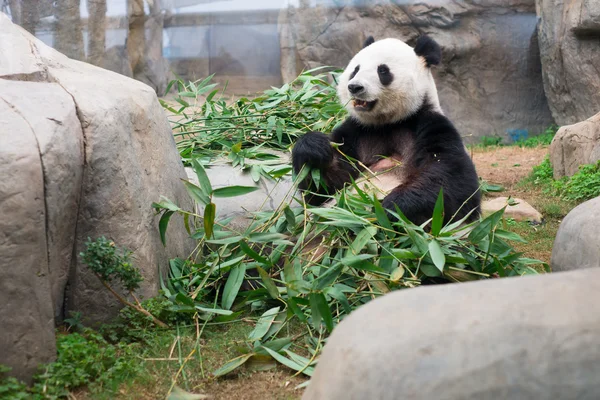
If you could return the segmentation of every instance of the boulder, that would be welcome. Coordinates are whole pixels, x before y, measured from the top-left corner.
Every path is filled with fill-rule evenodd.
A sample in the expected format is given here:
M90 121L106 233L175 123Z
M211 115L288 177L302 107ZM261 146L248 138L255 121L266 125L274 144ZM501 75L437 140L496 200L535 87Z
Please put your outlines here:
M339 399L356 400L360 399L389 400L401 398L417 400L528 399L595 399L600 391L600 339L597 334L600 327L600 268L557 274L499 279L459 284L431 286L393 292L360 307L338 325L325 346L303 400Z
M600 267L600 197L584 202L570 211L561 223L554 242L551 259L551 266L553 271L565 271L596 267Z
M252 214L256 212L275 210L281 203L285 201L293 205L299 205L293 198L294 193L291 192L293 185L291 177L287 176L276 182L261 177L258 183L254 181L251 174L238 167L234 167L225 159L215 161L209 166L204 166L213 189L234 185L247 186L258 186L259 189L246 195L227 198L213 198L216 208L217 219L233 218L229 225L230 229L243 231L252 223ZM186 168L188 178L193 184L200 185L193 168ZM276 152L284 161L290 157L286 154ZM252 165L252 160L247 160L248 165Z
M538 224L542 222L543 217L541 213L524 200L517 198L512 198L515 204L511 205L508 205L508 197L495 197L495 198L484 200L481 205L482 212L484 215L488 215L501 209L506 206L504 214L504 218L511 218L517 221L527 221Z
M561 127L555 136L551 144L550 151L550 160L553 168L554 178L558 179L565 176L571 176L578 172L580 165L596 163L600 160L600 112L592 117L584 121L571 125Z
M538 34L545 91L552 114L559 125L573 124L591 117L600 110L600 74L598 68L600 64L600 54L598 40L600 33L600 3L596 0L574 0L570 1L544 0L535 0L539 22Z
M100 68L70 59L45 45L0 13L0 169L5 177L0 184L0 302L0 317L4 324L0 341L0 363L12 366L17 377L29 379L39 363L49 361L55 356L54 326L71 311L81 311L86 324L107 321L118 313L120 305L79 259L78 254L84 250L87 238L108 237L134 252L136 264L145 278L138 295L148 297L157 294L160 268L172 257L186 257L193 249L193 242L187 236L182 221L174 219L169 227L166 249L161 243L152 205L162 194L186 208L193 205L180 181L185 174L169 125L153 90L144 84Z
M343 68L360 49L365 38L371 34L377 39L395 37L413 45L420 33L428 34L442 46L442 65L433 69L443 110L456 125L466 141L474 142L484 135L500 135L508 140L510 131L519 131L530 136L539 133L554 123L544 94L537 41L534 0L451 1L400 2L393 0L384 0L373 6L361 7L352 5L287 8L282 11L279 22L282 68L282 78L288 82L302 70L326 65ZM337 4L368 4L364 2L344 1Z

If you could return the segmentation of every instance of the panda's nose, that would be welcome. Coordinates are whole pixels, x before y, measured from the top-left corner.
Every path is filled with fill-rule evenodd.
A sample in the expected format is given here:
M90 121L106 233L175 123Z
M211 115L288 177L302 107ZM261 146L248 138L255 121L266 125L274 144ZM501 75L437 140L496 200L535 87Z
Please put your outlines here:
M363 91L364 89L364 87L362 85L358 84L352 84L352 83L348 85L348 89L351 94L355 95Z

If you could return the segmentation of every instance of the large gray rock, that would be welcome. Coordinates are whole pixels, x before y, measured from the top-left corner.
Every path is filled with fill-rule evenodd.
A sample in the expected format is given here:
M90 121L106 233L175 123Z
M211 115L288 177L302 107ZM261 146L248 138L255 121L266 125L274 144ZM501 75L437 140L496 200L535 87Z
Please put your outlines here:
M553 116L559 125L573 124L586 119L600 111L600 73L598 69L600 62L600 4L597 0L536 0L537 12L540 20L538 32L545 91Z
M600 267L600 197L596 198L583 203L571 210L561 223L554 242L551 259L551 266L553 271L564 271L596 267Z
M600 328L600 268L584 271L425 287L390 293L363 306L349 316L334 330L325 347L303 400L339 399L354 400L430 399L445 400L506 399L596 399L600 390L600 337L596 334Z
M384 0L373 6L361 7L346 5L339 7L321 6L306 8L290 8L283 10L280 19L280 35L282 66L282 75L285 81L293 79L301 70L325 65L345 67L353 55L360 50L366 36L373 34L376 40L388 37L399 38L412 44L421 33L427 33L442 46L443 56L442 64L434 70L442 107L468 141L474 141L483 135L497 134L508 138L510 130L526 130L532 135L541 132L553 122L544 94L537 41L534 0L502 0L486 1L456 0L405 1ZM361 2L341 1L336 4L361 4Z
M550 158L553 168L554 178L558 179L564 176L571 176L578 172L580 166L584 164L591 164L600 161L600 112L592 117L584 121L571 125L561 127L555 136L551 144L550 151Z
M10 365L19 378L28 379L40 362L50 361L54 356L54 323L72 311L81 311L85 321L93 323L107 320L118 313L120 305L78 258L88 237L106 236L134 252L136 265L140 268L145 279L138 294L147 297L157 294L160 268L172 257L186 257L194 248L180 220L175 218L169 228L167 248L161 245L152 205L162 194L186 208L193 206L180 180L186 176L170 128L153 90L141 83L87 64L71 60L43 44L0 13L0 169L4 178L0 185L0 314L3 324L0 340L0 363Z
M3 100L6 87L0 80L0 175L5 178L0 180L0 317L2 324L0 331L0 363L12 366L20 378L28 378L36 371L38 363L52 361L55 355L54 318L46 239L46 208L44 202L44 173L37 141L30 125L12 106Z

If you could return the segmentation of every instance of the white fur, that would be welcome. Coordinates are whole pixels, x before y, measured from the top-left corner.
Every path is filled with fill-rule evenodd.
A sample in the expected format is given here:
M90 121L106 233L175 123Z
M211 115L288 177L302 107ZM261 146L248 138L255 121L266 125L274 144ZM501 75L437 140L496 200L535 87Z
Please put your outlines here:
M389 38L378 41L363 49L354 56L340 78L338 89L338 95L341 101L347 108L351 116L366 125L377 125L397 122L417 112L426 97L434 110L442 113L438 98L437 89L430 70L422 57L417 56L412 47L397 39ZM348 89L350 83L362 85L366 90L355 97L360 100L371 101L377 100L375 107L370 111L358 111L354 109L351 95ZM394 77L392 83L387 86L381 84L377 71L378 66L385 63ZM360 67L358 72L351 80L350 77L358 64Z

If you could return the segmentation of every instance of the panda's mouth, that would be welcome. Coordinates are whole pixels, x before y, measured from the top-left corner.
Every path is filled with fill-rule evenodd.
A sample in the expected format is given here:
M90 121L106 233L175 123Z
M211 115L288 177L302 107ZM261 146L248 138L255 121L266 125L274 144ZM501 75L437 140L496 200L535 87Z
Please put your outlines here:
M354 98L356 99L353 99L353 106L355 110L360 111L370 111L373 109L377 102L377 100L371 101L367 101L358 99Z

